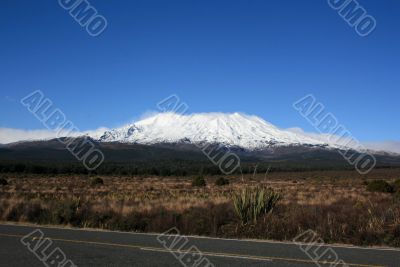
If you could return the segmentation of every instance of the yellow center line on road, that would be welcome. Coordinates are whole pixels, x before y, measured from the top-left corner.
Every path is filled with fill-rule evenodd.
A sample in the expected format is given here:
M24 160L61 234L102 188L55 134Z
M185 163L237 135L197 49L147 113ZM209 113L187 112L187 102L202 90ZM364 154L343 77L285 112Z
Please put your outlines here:
M314 264L331 265L336 264L336 262L322 261L316 261L304 259L299 259L279 257L265 256L259 256L242 254L230 253L225 253L201 251L202 256L203 255L209 256L224 257L239 258L248 259L270 261L281 261L301 263L310 264ZM90 244L116 247L131 248L143 250L156 251L160 252L181 253L186 253L188 252L193 253L193 251L185 250L180 250L168 249L156 247L149 247L138 245L134 245L115 243L94 241L84 240L78 240L55 238L49 237L51 240L69 243ZM382 265L371 265L351 263L346 263L347 266L370 267L386 267ZM16 237L21 238L25 235L5 234L0 232L0 236L9 237Z

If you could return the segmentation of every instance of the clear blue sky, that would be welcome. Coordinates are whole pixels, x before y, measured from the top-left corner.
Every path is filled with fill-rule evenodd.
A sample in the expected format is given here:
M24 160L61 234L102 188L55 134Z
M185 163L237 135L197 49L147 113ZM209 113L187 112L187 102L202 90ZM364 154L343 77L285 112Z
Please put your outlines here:
M292 102L311 92L360 140L399 140L400 88L400 0L358 0L368 12L377 19L377 28L370 36L362 38L324 1L247 0L239 1L207 0L198 1L186 0L131 0L111 1L89 0L108 21L108 29L99 37L94 38L87 34L55 0L1 0L0 5L0 127L31 129L44 128L19 102L19 98L39 88L82 130L92 129L100 126L115 127L139 117L143 113L156 108L156 103L170 94L178 94L190 107L190 112L208 112L212 111L231 112L239 111L257 115L282 128L298 126L310 132L314 129L292 107Z

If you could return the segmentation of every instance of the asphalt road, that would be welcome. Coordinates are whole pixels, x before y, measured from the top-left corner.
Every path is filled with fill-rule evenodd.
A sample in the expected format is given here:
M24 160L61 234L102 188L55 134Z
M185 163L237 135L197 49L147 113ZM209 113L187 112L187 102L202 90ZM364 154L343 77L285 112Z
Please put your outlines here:
M58 266L58 262L65 260L63 267L80 266L185 266L209 267L214 266L280 266L335 266L336 258L326 258L334 251L339 259L343 260L348 266L393 266L400 267L400 250L395 249L348 247L342 246L302 247L314 256L314 260L304 252L296 244L265 241L234 240L194 237L163 236L161 240L164 245L158 241L156 234L147 234L56 228L0 224L0 266ZM33 231L36 231L30 237L22 238ZM43 237L34 229L39 229L44 235ZM65 256L62 256L56 248L63 252ZM181 250L177 250L180 245L184 245ZM188 254L188 250L196 252ZM195 246L202 254L195 250Z

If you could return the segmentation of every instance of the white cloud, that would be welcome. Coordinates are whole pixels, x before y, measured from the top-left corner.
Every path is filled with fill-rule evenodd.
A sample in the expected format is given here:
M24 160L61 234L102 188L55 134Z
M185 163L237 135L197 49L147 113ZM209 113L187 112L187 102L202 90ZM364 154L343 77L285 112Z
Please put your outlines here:
M306 132L302 129L298 127L292 127L294 128L289 128L284 130L292 132L294 133L311 137L315 139L320 140L326 142L327 142L328 136L328 135L314 133L310 132Z
M310 132L306 132L302 129L297 127L292 127L294 128L290 128L286 129L286 130L299 135L305 136L324 142L328 144L334 144L343 146L348 147L359 148L360 143L357 142L357 140L349 138L345 138L341 136L338 136L330 134L322 134Z
M4 144L21 141L42 140L46 140L58 137L57 136L57 132L44 129L42 130L27 130L8 128L0 128L0 144ZM85 135L88 135L94 138L99 138L109 128L101 127L95 130L91 130L80 132L73 132L68 136L73 137Z
M354 139L343 139L338 143L343 145L347 144L350 140L354 141L351 143L353 148L359 148L359 145L363 146L364 148L373 150L378 151L382 151L398 153L400 154L400 141L386 141L364 142L359 142L358 144L358 140ZM329 143L330 140L336 140L340 138L338 137L334 137L333 139L331 135L325 134L321 134L309 132L305 132L303 129L296 127L292 128L289 128L285 130L295 133L308 136L321 141Z
M150 110L148 110L146 111L139 116L138 119L131 120L133 121L137 121L146 119L154 116L160 113L160 111Z
M367 148L380 151L387 151L391 152L398 153L400 154L400 141L384 141L380 142L365 142L364 144Z

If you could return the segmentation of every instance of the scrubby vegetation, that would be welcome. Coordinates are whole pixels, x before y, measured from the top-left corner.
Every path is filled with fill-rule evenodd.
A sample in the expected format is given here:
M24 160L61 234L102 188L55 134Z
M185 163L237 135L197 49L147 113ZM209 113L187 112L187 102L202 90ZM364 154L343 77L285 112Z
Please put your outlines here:
M0 186L4 186L9 184L8 183L6 179L4 178L0 178Z
M396 192L400 192L400 179L396 179L393 183L393 184L392 186L394 191Z
M371 192L378 192L389 193L393 193L394 191L394 189L392 185L391 185L387 182L383 180L374 180L376 181L372 181L367 184L367 190Z
M104 183L103 179L102 179L98 177L94 177L96 178L92 178L91 181L91 185L94 186L99 185L103 185Z
M198 187L202 187L206 186L206 182L203 176L196 176L192 181L192 186Z
M394 187L400 171L396 169L377 169L362 178L355 171L291 172L241 176L233 175L229 176L230 185L220 186L210 183L205 187L192 186L192 180L196 177L175 177L163 178L152 176L91 176L103 179L104 186L92 186L88 176L61 175L46 177L38 175L6 175L9 185L0 187L0 220L8 221L66 225L128 231L155 232L162 232L174 226L183 234L203 235L232 238L253 238L283 240L290 240L304 231L310 229L316 231L325 242L343 243L361 245L386 245L400 247L400 199L394 194L368 191L363 181L366 180L368 184L383 177ZM273 201L275 193L282 196L279 201ZM216 177L202 176L208 181L214 181ZM242 208L243 212L237 213L237 206L253 208ZM237 205L240 203L252 203L249 205Z
M215 185L218 186L222 186L229 185L229 183L230 183L228 179L223 177L218 178L215 182Z

